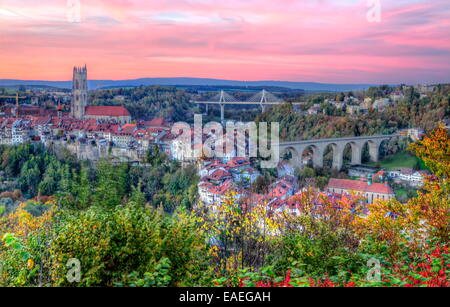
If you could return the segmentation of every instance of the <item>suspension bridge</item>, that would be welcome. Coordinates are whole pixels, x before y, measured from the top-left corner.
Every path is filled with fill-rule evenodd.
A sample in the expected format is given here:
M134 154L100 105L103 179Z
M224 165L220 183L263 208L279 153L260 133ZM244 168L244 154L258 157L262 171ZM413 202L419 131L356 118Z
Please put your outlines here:
M223 90L222 90L217 94L209 99L205 101L201 101L191 100L191 103L200 104L206 104L206 113L208 113L208 105L213 104L220 105L221 115L221 120L223 123L224 119L225 105L260 105L263 113L267 105L279 105L285 103L284 100L277 97L268 91L264 90L255 94L247 100L243 101L237 99ZM305 103L301 102L291 102L291 104L296 105L301 105Z

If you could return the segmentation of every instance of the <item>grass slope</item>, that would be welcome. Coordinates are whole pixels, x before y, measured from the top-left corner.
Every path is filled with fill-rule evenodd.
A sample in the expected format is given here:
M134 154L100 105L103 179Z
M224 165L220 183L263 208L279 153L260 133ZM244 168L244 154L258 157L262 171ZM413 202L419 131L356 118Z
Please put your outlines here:
M409 152L405 151L401 151L391 156L385 157L387 158L380 160L380 167L389 170L395 170L401 168L414 168L418 163L420 169L426 169L426 168L422 160L421 160ZM373 162L371 162L366 165L374 166L377 164Z

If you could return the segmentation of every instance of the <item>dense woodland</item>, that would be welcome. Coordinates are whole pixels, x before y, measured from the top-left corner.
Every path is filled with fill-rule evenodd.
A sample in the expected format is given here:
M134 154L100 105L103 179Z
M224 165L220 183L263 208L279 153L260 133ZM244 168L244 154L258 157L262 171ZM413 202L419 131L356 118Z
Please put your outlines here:
M420 98L420 94L411 89L407 89L404 99L380 112L372 109L368 113L357 116L342 114L336 116L338 111L329 105L328 114L309 115L295 111L292 105L286 104L275 107L258 117L256 121L269 122L280 122L281 138L288 141L302 139L325 138L382 134L389 134L401 129L415 127L421 128L427 131L436 128L440 121L450 116L450 86L438 86L431 96ZM377 98L386 93L378 88L369 89L370 95ZM323 102L324 95L310 97L310 104ZM341 94L336 97L339 102ZM328 106L323 106L325 110Z
M132 166L128 164L113 165L108 161L101 161L96 165L88 161L78 161L67 152L57 155L50 150L46 151L43 145L33 145L28 144L11 147L0 146L0 161L3 197L16 190L16 197L12 200L27 199L44 196L58 196L58 201L61 206L74 209L90 207L91 202L101 203L106 206L115 206L135 188L139 186L146 200L156 207L161 206L169 213L179 206L190 208L196 200L196 191L198 179L194 167L180 168L177 162L168 160L165 155L160 153L156 150L146 156L149 167L139 166Z
M151 119L155 117L162 117L169 121L175 122L180 121L193 122L193 117L195 113L203 113L205 116L205 120L220 120L220 108L213 105L209 106L209 111L206 115L206 106L189 103L194 96L202 100L206 100L217 94L217 92L199 92L193 88L183 89L173 87L151 86L141 86L130 88L120 88L91 91L89 100L95 105L121 105L127 108L134 119ZM260 113L261 109L258 105L252 106L235 106L226 108L226 117L232 119L245 121L254 120L256 114ZM242 92L238 91L232 93L239 99L246 99L256 92Z
M89 101L94 105L122 105L128 109L133 118L146 119L150 119L156 117L162 117L169 120L176 121L184 121L188 116L193 117L192 109L185 91L173 87L151 86L139 86L141 87L123 88L104 90L90 91ZM124 100L116 98L123 95Z

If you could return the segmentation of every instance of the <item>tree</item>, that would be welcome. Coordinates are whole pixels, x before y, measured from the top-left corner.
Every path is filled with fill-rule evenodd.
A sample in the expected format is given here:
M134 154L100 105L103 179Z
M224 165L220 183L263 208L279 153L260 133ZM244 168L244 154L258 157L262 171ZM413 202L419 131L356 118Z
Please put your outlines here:
M252 185L251 190L255 192L256 193L262 194L267 193L270 182L269 178L266 176L259 176Z
M213 208L198 208L199 212L206 211L207 213L201 216L202 225L202 229L205 229L208 238L211 243L209 252L217 264L216 273L228 276L236 274L238 270L247 267L260 267L264 262L272 242L277 241L281 225L278 215L272 214L267 205L263 203L252 206L244 204L240 204L235 200L236 193L230 192L223 202L215 204Z
M61 223L55 230L54 238L51 242L52 262L52 274L55 286L72 286L65 278L67 270L66 264L69 258L78 258L82 265L82 278L78 286L108 286L121 285L137 282L144 277L148 278L160 271L158 267L164 263L164 271L166 275L159 277L165 280L164 285L172 286L195 285L205 285L204 278L208 279L208 273L205 239L202 231L197 228L197 220L194 216L183 211L178 211L172 215L166 215L160 211L138 205L134 199L124 206L119 206L106 210L100 210L95 206L83 211L63 216ZM71 244L67 244L67 238L71 238Z
M93 199L95 204L103 207L107 207L111 208L120 204L128 188L127 181L127 165L123 164L119 164L114 167L108 162L103 160L99 162L96 172L97 178L97 185L94 192Z
M29 197L33 197L37 194L38 186L41 178L41 174L36 159L31 159L24 164L20 172L19 184L21 191L26 191L26 195Z
M302 171L301 171L299 176L300 178L301 179L312 178L316 176L315 170L312 168L308 167L304 167Z
M366 218L359 217L356 222L357 232L363 237L370 236L374 241L375 250L379 251L387 247L390 254L394 259L405 244L409 249L419 251L428 245L425 240L433 239L443 243L447 242L450 231L449 219L450 215L449 181L450 167L449 159L450 147L450 141L447 131L441 126L420 142L411 145L411 149L419 156L434 173L433 177L425 181L423 192L419 191L417 197L410 199L407 203L403 204L394 199L387 201L378 201L374 204L369 205L369 212Z
M50 230L56 210L52 203L43 204L49 208L41 216L34 216L26 210L26 204L22 203L17 210L0 218L0 237L5 245L0 250L0 286L42 286L50 281L49 275L47 274L50 261L48 251L48 242Z
M436 175L438 180L442 182L447 182L450 177L450 138L446 129L443 123L441 123L438 128L433 131L430 135L426 136L422 140L410 145L411 150L423 160L428 168Z

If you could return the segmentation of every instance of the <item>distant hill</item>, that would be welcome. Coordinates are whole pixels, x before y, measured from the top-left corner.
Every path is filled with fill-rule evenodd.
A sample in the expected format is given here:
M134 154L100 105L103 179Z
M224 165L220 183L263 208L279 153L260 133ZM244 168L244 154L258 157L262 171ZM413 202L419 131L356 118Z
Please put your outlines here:
M140 78L142 79L120 80L89 80L88 84L90 89L95 89L117 87L121 87L147 85L189 86L222 86L253 87L277 87L295 89L301 89L307 91L325 91L336 92L347 91L364 90L377 84L332 84L309 82L270 81L242 81L199 78ZM71 81L49 81L27 80L5 79L0 79L0 86L15 86L19 85L38 86L48 86L60 88L71 88Z
M20 90L21 85L22 86L25 86L26 88L31 90L35 89L39 89L41 90L43 89L55 91L65 91L70 92L71 88L59 87L52 86L48 85L36 84L25 84L19 83L21 84L7 85L2 85L0 80L0 87L5 87L11 90L15 90L13 91Z

